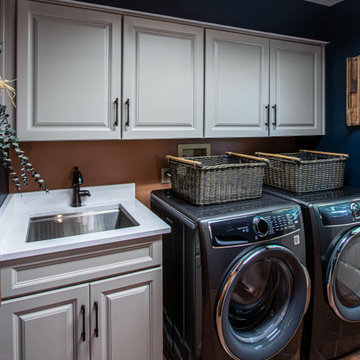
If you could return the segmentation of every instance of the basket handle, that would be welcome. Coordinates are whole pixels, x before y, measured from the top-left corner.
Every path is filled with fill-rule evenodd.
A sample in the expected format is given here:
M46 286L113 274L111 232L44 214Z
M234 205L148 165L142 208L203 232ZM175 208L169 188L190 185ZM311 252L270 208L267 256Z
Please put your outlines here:
M269 161L269 159L264 158L250 155L238 153L230 152L226 152L227 155L232 156L236 156L245 158L258 161L262 161L268 163Z
M171 160L184 163L187 164L195 166L193 167L199 166L197 167L202 167L202 163L198 161L195 161L183 158L173 156L169 155L166 155L166 158L168 161Z
M342 157L347 158L350 156L348 154L338 153L326 152L311 150L299 150L300 152L309 153L319 154L326 155Z
M301 162L301 159L297 157L283 155L270 153L256 152L255 154L259 156L265 156L277 158L287 160Z

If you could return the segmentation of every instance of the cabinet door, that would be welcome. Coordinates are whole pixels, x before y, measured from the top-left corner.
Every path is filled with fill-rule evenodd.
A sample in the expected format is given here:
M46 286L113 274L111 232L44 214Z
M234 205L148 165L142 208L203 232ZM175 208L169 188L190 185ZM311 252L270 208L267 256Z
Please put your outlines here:
M91 348L92 360L124 359L129 360L157 360L162 359L162 297L161 284L162 268L158 268L100 281L90 283L92 312L91 321ZM95 301L98 305L98 322L96 320ZM98 337L97 338L95 329L98 323Z
M322 49L320 46L296 43L284 41L271 40L270 51L271 100L272 110L271 114L272 118L270 129L270 135L277 136L319 135L324 133L323 118L323 98Z
M17 100L17 123L18 135L21 140L53 140L120 139L120 126L115 125L118 107L115 103L116 98L120 99L121 69L121 19L119 15L64 6L20 0L18 4L18 12L17 85L18 89Z
M82 341L83 321L81 310L82 305L86 305L85 328L89 327L87 318L89 298L88 284L53 291L4 301L0 309L0 360L41 360L45 359L58 360L84 360L89 358L89 333L85 334L85 341Z
M123 107L123 138L127 139L154 138L180 138L203 137L203 29L196 27L165 22L131 17L124 17L124 30Z
M205 107L205 137L240 137L263 136L268 136L266 107L269 102L269 39L215 30L206 30L206 52Z

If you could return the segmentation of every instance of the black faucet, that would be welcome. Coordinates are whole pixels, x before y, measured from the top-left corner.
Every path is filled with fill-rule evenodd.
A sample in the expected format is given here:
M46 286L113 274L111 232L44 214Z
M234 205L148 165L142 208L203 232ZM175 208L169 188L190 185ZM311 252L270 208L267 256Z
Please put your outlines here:
M73 193L71 206L76 207L77 207L81 206L81 196L91 196L90 191L88 190L80 190L80 185L84 184L83 183L83 180L81 172L79 171L79 167L74 167L73 176Z

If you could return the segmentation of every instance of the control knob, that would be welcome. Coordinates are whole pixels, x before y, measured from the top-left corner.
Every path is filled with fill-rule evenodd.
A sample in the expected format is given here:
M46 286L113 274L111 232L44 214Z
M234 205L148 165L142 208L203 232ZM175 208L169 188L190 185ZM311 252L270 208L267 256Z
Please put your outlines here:
M359 203L355 202L352 202L350 206L350 210L354 218L354 219L359 220L360 218L360 207Z
M258 216L253 219L253 225L255 233L260 237L264 237L268 235L269 231L269 226L268 222L262 217Z

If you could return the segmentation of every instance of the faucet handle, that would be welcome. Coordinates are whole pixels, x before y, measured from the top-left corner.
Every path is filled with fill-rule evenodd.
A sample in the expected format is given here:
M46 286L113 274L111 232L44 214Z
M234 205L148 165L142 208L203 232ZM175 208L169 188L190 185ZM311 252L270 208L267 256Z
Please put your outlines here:
M90 191L88 190L79 190L79 196L85 196L90 197L91 195Z
M73 176L73 185L82 185L83 183L83 178L81 172L79 171L79 167L75 166L77 167L74 167Z

